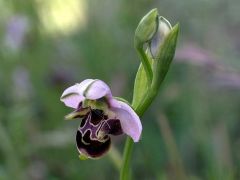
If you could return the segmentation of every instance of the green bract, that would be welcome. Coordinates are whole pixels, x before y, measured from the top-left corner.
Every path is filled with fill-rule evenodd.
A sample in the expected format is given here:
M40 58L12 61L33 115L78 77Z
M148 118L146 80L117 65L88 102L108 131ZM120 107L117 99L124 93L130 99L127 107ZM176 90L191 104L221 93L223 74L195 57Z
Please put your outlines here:
M158 91L158 90L168 71L171 63L174 57L177 41L179 30L179 24L176 24L166 37L162 43L159 47L159 52L153 62L153 79L151 87L153 91Z

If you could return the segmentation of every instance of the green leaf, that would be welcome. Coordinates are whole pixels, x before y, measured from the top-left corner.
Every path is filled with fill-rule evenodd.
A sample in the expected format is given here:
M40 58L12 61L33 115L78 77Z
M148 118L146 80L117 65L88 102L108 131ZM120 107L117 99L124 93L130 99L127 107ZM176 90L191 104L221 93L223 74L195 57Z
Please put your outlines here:
M137 72L134 85L134 89L133 96L132 105L133 107L137 107L138 103L139 105L141 101L144 97L148 89L148 81L146 73L143 67L142 63L141 63ZM150 58L148 58L150 64L152 64L152 59Z
M155 60L154 58L153 71L153 76L152 89L156 91L158 91L158 90L166 75L169 69L171 63L174 57L177 41L179 29L179 24L176 24L165 39L163 43L160 47L161 48L159 52L159 54Z

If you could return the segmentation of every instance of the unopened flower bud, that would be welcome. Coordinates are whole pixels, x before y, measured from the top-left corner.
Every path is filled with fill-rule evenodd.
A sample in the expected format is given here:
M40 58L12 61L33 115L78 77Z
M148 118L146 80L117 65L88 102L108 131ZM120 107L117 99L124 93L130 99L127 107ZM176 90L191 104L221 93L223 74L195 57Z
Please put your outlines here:
M160 47L166 37L169 33L171 31L172 27L168 20L161 16L158 19L158 28L156 32L152 38L149 44L150 51L152 55L153 58L157 58L159 55L161 47L160 49Z
M151 40L156 32L157 31L158 23L157 25L158 18L158 14L157 9L153 9L143 17L138 25L135 32L135 45L136 47L140 47L145 43Z

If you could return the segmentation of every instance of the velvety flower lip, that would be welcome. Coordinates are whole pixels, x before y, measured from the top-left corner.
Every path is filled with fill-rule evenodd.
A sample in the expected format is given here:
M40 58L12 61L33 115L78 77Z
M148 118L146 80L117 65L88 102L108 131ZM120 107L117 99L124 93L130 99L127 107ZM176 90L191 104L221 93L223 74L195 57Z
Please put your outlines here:
M111 140L109 136L110 135L119 135L123 133L121 128L120 121L117 119L108 119L108 117L103 114L103 111L97 110L91 110L83 119L77 132L76 139L76 143L78 151L86 156L90 158L97 158L103 155L107 152L110 147Z
M138 142L140 139L142 129L142 125L140 119L133 109L126 103L113 98L111 91L108 85L104 82L100 80L96 79L87 79L79 83L78 83L66 89L63 93L60 100L67 106L75 109L75 111L71 113L67 116L71 119L76 118L82 118L82 121L77 133L76 139L79 152L91 158L95 158L100 156L104 154L109 149L110 143L110 139L109 135L119 135L123 133L127 134L132 138L134 142ZM93 103L104 102L107 106L101 109L98 109L97 106L90 104L84 105L85 100L89 100Z

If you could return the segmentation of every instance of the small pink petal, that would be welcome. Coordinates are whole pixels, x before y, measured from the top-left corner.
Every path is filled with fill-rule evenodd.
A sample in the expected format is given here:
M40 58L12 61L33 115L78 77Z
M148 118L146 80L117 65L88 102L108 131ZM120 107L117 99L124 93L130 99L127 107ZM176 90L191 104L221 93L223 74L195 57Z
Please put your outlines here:
M100 80L94 80L94 81L90 83L83 95L87 98L86 99L94 100L99 99L105 96L109 99L111 99L112 95L111 96L111 91L108 85L104 82Z
M82 95L83 97L84 92L88 87L88 86L96 80L93 79L87 79L78 84L78 93Z
M116 100L112 100L112 104L113 103L116 105L113 107L112 108L116 115L116 119L118 119L120 120L123 131L125 133L130 136L133 140L134 142L138 142L140 138L142 130L142 125L140 119L133 109L127 104L121 101Z
M79 94L79 84L75 84L75 85L68 88L64 91L60 99L61 101L65 103L66 106L73 108L77 108L80 102L83 101L84 97L83 96Z
M78 84L78 83L73 86L70 87L65 90L62 95L60 99L61 101L65 103L66 106L71 107L76 109L81 101L82 101L86 98L83 95L83 93L87 88L94 80L92 79L87 79L85 80Z

